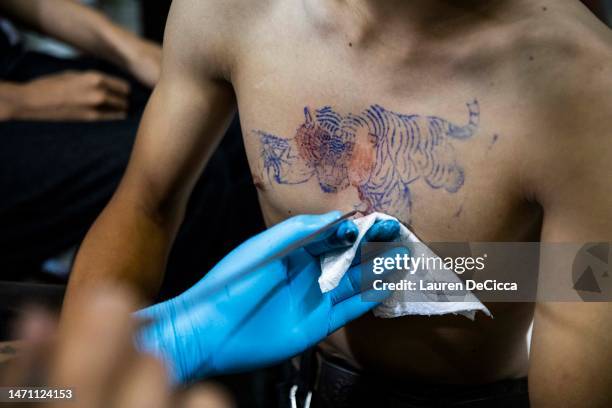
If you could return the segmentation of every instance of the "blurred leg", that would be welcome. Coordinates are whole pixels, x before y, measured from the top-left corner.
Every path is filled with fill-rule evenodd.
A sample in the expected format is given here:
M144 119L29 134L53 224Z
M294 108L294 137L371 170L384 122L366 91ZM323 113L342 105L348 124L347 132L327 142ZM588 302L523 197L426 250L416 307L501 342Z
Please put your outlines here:
M16 122L0 123L0 134L3 144L0 154L0 217L0 261L2 265L2 279L14 279L36 270L45 259L54 256L78 243L114 191L125 168L138 124L135 119L117 122L85 123L56 123Z

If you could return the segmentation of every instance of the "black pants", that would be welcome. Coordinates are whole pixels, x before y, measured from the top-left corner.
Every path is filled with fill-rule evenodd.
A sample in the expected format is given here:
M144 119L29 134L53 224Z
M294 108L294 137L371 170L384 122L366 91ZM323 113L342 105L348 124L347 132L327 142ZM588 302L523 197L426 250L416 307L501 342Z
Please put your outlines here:
M95 69L126 78L132 85L129 119L118 121L89 123L69 122L0 122L0 280L22 280L37 273L42 262L79 243L116 188L126 168L141 114L150 92L125 74L99 61L90 59L64 60L37 53L26 53L5 80L21 82L59 71ZM264 228L247 164L239 127L235 122L204 172L191 197L186 216L169 259L166 277L160 298L172 296L189 287L236 245Z

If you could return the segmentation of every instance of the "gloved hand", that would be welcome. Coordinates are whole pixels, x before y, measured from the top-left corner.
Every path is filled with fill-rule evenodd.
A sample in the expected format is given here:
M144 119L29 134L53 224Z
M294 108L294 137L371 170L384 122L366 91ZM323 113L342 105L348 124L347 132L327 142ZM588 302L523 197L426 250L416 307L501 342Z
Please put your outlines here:
M178 297L137 312L139 318L152 321L136 336L140 350L151 352L165 361L175 382L185 382L209 376L253 369L277 363L300 353L319 342L336 330L378 305L378 302L363 302L360 295L360 265L353 266L344 277L336 289L325 294L321 293L317 280L320 275L320 261L317 255L338 247L352 245L357 237L357 227L350 221L346 221L333 233L308 246L308 250L302 248L294 251L285 257L253 270L236 281L232 277L250 268L340 217L340 213L334 212L323 215L304 215L295 217L275 226L240 245L211 270L201 281ZM399 223L384 221L372 228L366 239L373 241L393 241L399 234ZM401 248L382 255L391 256L406 250Z

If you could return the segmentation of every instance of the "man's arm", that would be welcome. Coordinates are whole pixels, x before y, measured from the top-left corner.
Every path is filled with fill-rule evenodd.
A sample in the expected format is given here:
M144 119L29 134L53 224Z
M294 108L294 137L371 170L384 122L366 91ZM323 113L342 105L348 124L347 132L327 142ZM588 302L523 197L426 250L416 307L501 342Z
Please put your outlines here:
M91 55L99 57L127 70L132 73L141 81L147 85L153 86L159 76L159 60L161 56L161 50L157 45L141 39L128 31L113 23L102 14L95 10L72 0L3 0L0 4L0 10L10 18L39 32L67 43Z
M162 75L145 111L127 171L116 193L89 232L79 251L69 284L64 313L69 315L73 297L84 287L94 285L102 281L117 281L129 285L146 298L154 296L162 280L167 255L182 219L189 195L204 166L220 140L235 112L235 102L232 87L220 77L224 75L219 68L226 59L225 50L232 48L223 39L223 28L204 15L200 9L206 7L194 1L174 1L166 33Z
M64 41L90 54L104 59L128 71L143 84L153 87L159 78L161 55L161 48L155 44L141 39L111 22L102 14L90 8L70 0L5 0L0 2L0 11L7 15L15 21L30 27L40 32ZM64 72L52 75L48 75L23 83L15 83L0 81L0 121L13 120L97 120L121 119L126 116L128 108L129 84L123 80L100 72Z
M556 120L540 151L547 157L539 163L537 195L544 209L542 242L568 242L573 243L612 242L612 116L612 100L610 96L609 64L596 64L589 65L581 74L576 72L576 77L581 79L580 90L573 89L563 95L555 95L550 106L566 106ZM533 407L612 407L612 303L540 303L536 307L529 371L529 389ZM542 268L552 268L551 264L543 261ZM565 270L558 273L571 273L571 264ZM557 88L562 93L566 91L558 83ZM603 75L593 75L596 71Z

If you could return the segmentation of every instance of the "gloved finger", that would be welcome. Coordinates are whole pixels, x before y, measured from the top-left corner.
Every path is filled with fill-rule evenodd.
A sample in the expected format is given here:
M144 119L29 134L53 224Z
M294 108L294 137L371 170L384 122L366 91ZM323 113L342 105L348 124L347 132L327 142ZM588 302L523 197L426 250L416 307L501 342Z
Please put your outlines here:
M339 304L349 298L360 295L364 291L368 291L372 289L373 281L379 279L386 280L390 278L394 271L392 270L384 270L379 274L374 274L374 269L373 258L366 263L357 265L350 267L346 274L342 278L338 286L330 292L331 300L333 305ZM386 251L376 256L380 258L395 258L397 255L402 256L411 254L408 248L402 247L396 247ZM377 295L377 300L382 300L391 295L389 291L376 291Z
M269 229L258 236L264 241L268 241L271 247L275 247L276 243L283 246L289 246L294 243L317 231L319 229L341 217L342 213L338 211L333 211L328 213L319 215L301 215L295 216Z
M309 244L305 247L306 251L311 255L315 257L321 256L323 254L335 250L351 247L355 242L359 234L358 228L352 220L344 220L337 228L330 231L316 241Z
M221 261L205 278L210 282L217 280L228 281L235 274L266 262L276 255L295 243L306 237L332 222L336 221L342 214L338 211L333 211L322 215L301 215L293 217L272 227L248 240L236 248ZM224 273L217 273L220 269Z
M379 305L380 305L380 301L365 301L359 296L354 296L334 306L331 311L328 335L334 332Z
M366 233L364 237L364 241L369 242L391 242L395 241L399 238L400 234L400 223L396 220L382 220L376 222Z
M329 334L335 331L379 305L386 299L392 295L391 290L376 290L373 284L376 280L389 281L398 271L390 270L378 275L373 273L366 277L367 281L361 283L353 292L353 296L347 298L339 303L332 306L329 325ZM409 253L408 249L403 247L399 247L391 250L387 251L381 255L381 258L408 255ZM344 295L348 295L348 291L345 289ZM365 271L373 270L368 267ZM362 268L353 268L358 270ZM369 265L373 266L373 262Z
M377 222L367 231L358 248L351 265L356 265L364 261L362 255L364 254L363 249L364 245L370 242L396 242L400 237L400 225L398 221L394 220L383 220ZM369 250L367 255L370 255Z

